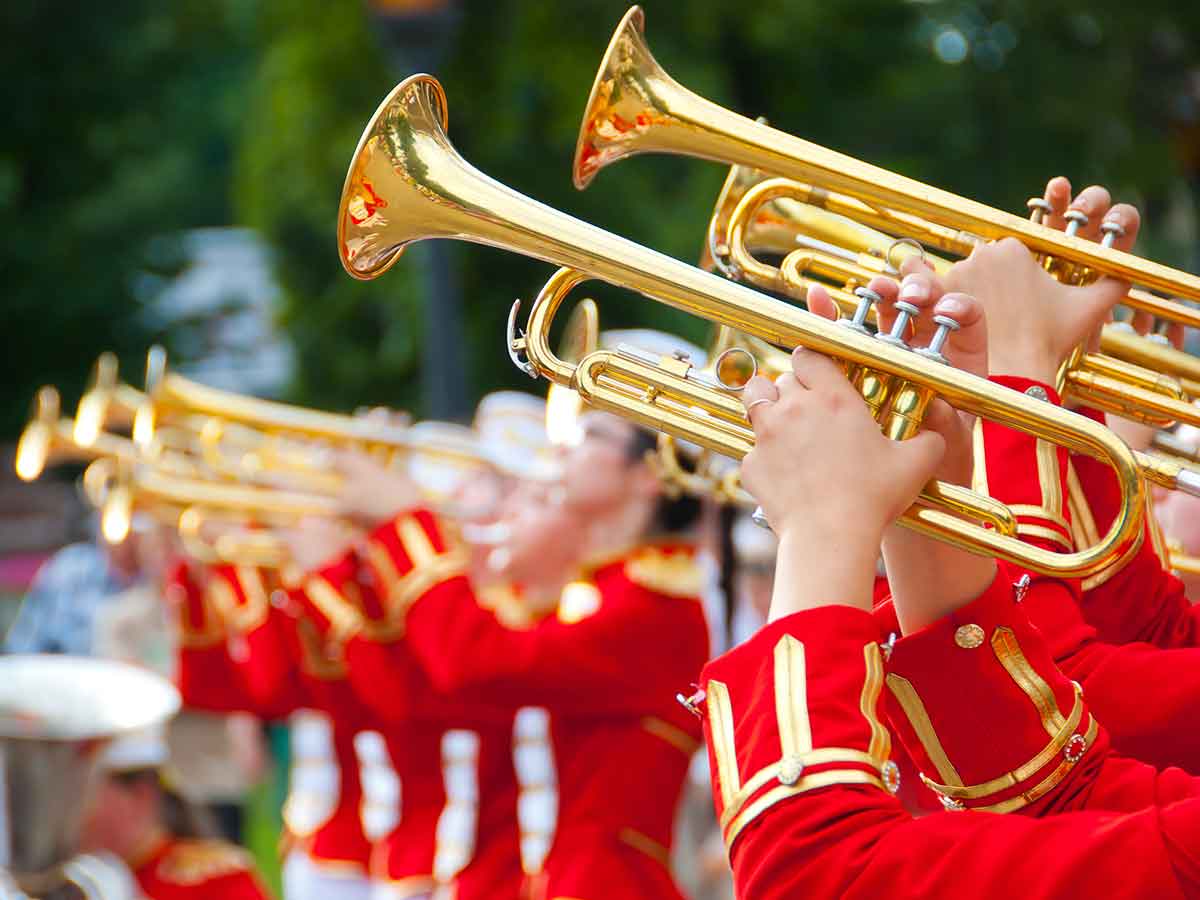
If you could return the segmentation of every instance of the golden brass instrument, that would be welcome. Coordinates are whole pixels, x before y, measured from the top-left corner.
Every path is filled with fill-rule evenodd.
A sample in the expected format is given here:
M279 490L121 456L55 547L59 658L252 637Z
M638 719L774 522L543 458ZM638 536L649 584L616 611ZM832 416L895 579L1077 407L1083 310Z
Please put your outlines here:
M584 188L601 168L624 157L651 152L676 153L731 164L740 164L860 201L877 219L869 223L888 232L926 240L910 230L912 216L958 247L1013 236L1032 251L1093 274L1114 276L1145 288L1200 301L1200 278L1043 225L921 183L756 122L711 103L676 83L655 60L646 42L642 9L635 6L626 13L611 39L592 88L582 122L573 168L575 186ZM1200 312L1148 295L1137 302L1170 309L1193 326L1200 325Z
M144 438L156 433L163 415L204 417L204 431L209 437L209 453L221 452L220 436L237 430L233 449L244 449L246 475L270 469L293 473L303 481L310 474L318 475L327 464L298 442L307 441L341 447L350 446L385 455L389 460L416 450L462 464L483 465L487 461L456 446L413 442L408 423L382 422L368 415L346 415L300 407L212 388L168 370L165 351L155 346L147 356L146 400L138 410L134 433ZM219 457L210 455L209 460L215 463Z
M740 473L734 460L704 448L696 448L697 452L685 452L687 464L680 458L681 448L673 436L664 432L659 435L654 463L666 488L694 496L711 499L722 504L731 503L753 510L757 507L756 501L740 484ZM720 326L715 330L707 352L708 362L702 371L707 377L728 388L741 388L757 373L772 379L790 369L790 357L783 351L755 338L740 334L726 326Z
M145 457L131 440L102 431L90 437L87 444L78 441L78 422L59 416L60 402L57 390L49 385L40 389L35 399L35 412L19 437L15 457L15 472L22 481L30 482L38 479L47 466L71 462L80 462L106 457L132 464ZM180 474L195 474L198 470L198 463L181 454L153 445L150 456L164 470Z
M1123 487L1123 503L1108 533L1096 545L1068 554L1055 554L948 513L954 499L934 484L925 494L943 508L915 507L905 515L905 523L972 552L1008 559L1033 570L1072 576L1097 572L1129 557L1140 541L1144 491L1142 472L1169 486L1191 476L1166 463L1142 464L1116 435L1091 421L816 316L567 216L505 187L467 164L455 151L446 135L446 100L439 82L420 74L404 80L384 100L368 124L351 161L339 206L338 249L344 268L355 278L372 279L393 266L406 246L424 238L453 237L518 252L584 273L559 272L543 298L589 277L630 288L669 305L782 347L804 346L843 361L854 373L871 372L892 394L886 417L888 433L901 438L917 428L927 400L936 394L961 409L1106 461ZM552 380L571 383L588 402L738 459L749 451L752 440L740 402L726 390L700 383L691 371L676 372L632 355L597 350L574 368L556 361L544 340L547 302L536 304L526 337L519 346ZM1097 254L1090 244L1081 261L1134 265L1128 254ZM983 519L984 500L973 494L966 516ZM697 394L703 395L709 415L698 415L693 407Z
M126 465L110 458L101 458L92 463L84 473L84 486L89 499L101 512L101 529L107 541L118 544L128 535L134 509L144 509L177 526L183 510L196 507L249 523L288 525L305 516L338 517L342 511L337 498L322 495L219 482L165 472L146 465Z
M114 424L125 427L135 425L135 413L145 400L144 394L131 386L119 380L117 359L114 353L104 352L97 358L89 385L80 399L75 415L75 441L86 447L105 430ZM149 443L150 435L139 436L135 434L140 443Z
M899 277L895 267L904 256L918 252L940 273L949 270L949 261L923 252L919 243L899 241L871 227L809 203L815 189L781 178L768 178L735 165L727 179L711 221L710 229L725 229L708 237L716 264L730 277L804 301L810 284L824 284L843 313L852 311L858 303L853 291L876 277ZM1058 388L1065 394L1097 408L1161 428L1180 420L1200 426L1200 408L1194 407L1181 382L1170 373L1200 374L1200 359L1134 333L1126 323L1114 323L1102 329L1100 353L1079 353L1061 373ZM763 262L754 251L784 256L778 266ZM1200 386L1200 381L1189 379L1188 385Z

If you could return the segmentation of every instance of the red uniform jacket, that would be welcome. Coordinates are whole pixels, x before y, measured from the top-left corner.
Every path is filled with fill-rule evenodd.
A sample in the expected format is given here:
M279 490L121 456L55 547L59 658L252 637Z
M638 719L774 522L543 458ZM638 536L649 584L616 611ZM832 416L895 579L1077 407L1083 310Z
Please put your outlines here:
M1193 639L1197 620L1175 579L1164 571L1148 538L1134 560L1110 579L1085 591L1080 583L1032 576L1032 585L1024 604L1026 614L1042 631L1058 664L1067 676L1079 682L1119 752L1162 767L1175 765L1200 775L1200 665L1200 650L1185 646ZM1071 546L1072 524L1088 511L1066 500L1070 473L1065 452L1023 434L984 421L981 429L985 484L994 497L1017 506L1024 539L1056 550ZM1096 516L1086 527L1103 535L1116 510L1107 469L1089 460L1077 460L1075 468L1093 489L1088 492ZM1052 389L1026 380L1004 377L993 379L1019 390L1044 389L1051 403L1058 400ZM1102 639L1088 619L1103 622L1113 644ZM1152 638L1159 646L1132 641Z
M155 842L141 858L134 861L131 867L140 889L148 900L266 900L269 896L258 879L248 854L240 848L217 840L190 840L164 837Z
M363 793L363 774L367 771L386 805L389 762L372 735L373 721L347 680L347 666L338 646L322 640L309 621L297 617L295 606L262 571L245 567L220 566L209 569L206 590L187 583L180 585L183 595L179 681L186 704L213 711L245 711L267 719L290 718L293 762L284 817L290 845L301 849L317 863L366 874L372 845L366 833L371 816L378 815L381 803Z
M377 835L371 862L371 879L388 884L390 897L424 895L439 885L452 886L457 900L472 898L518 898L522 878L518 838L518 786L514 771L515 741L512 710L490 707L463 695L437 694L403 640L403 615L393 615L386 598L380 598L373 570L363 568L356 553L350 553L308 577L302 596L308 619L325 639L343 643L351 683L376 720L389 748L399 791L388 828ZM441 568L460 557L441 559Z
M1082 610L1089 624L1095 627L1101 640L1117 644L1145 642L1167 649L1200 646L1200 607L1194 606L1187 597L1184 584L1164 566L1165 551L1153 516L1148 514L1145 537L1140 554L1116 573L1083 584ZM1077 541L1107 530L1119 506L1119 487L1112 471L1089 457L1071 455L1072 522ZM1103 424L1106 419L1103 413L1087 410L1087 414Z
M756 898L1038 898L1082 896L1175 898L1200 896L1200 806L1190 778L1177 771L1160 775L1146 765L1116 758L1074 685L1058 672L1004 579L999 576L982 598L934 626L898 640L889 662L874 617L856 608L833 606L803 612L768 625L752 639L704 668L705 723L718 817L730 851L738 897ZM880 702L885 692L902 740L956 812L912 818L893 795L897 785ZM1043 818L978 812L974 807L1001 811L1015 806L1030 812L1063 812Z
M507 627L500 612L480 603L468 582L451 543L431 512L418 510L380 528L372 535L369 559L391 607L404 615L406 643L439 693L470 696L510 712L529 706L548 712L528 712L517 720L516 745L527 748L531 736L550 734L556 784L523 789L518 809L536 827L523 829L521 850L529 891L549 897L677 897L667 866L674 812L691 752L699 743L696 722L671 699L688 684L708 654L708 633L698 596L699 574L689 549L682 547L647 547L598 568L566 589L557 614L524 629ZM518 749L518 784L523 767L533 769L538 750ZM542 826L554 805L558 814L552 842Z

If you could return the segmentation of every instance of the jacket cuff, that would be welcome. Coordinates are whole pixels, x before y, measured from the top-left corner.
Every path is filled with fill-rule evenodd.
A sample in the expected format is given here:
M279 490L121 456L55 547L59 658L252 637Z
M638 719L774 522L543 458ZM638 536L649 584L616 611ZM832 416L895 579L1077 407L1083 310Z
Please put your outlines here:
M468 565L467 554L455 536L450 533L435 513L428 509L418 508L401 514L395 519L377 528L369 535L364 547L365 562L387 618L392 621L402 622L411 606L434 586L465 573Z
M1009 505L1016 517L1018 535L1047 549L1070 552L1074 547L1070 522L1065 513L1067 451L1059 446L982 418L977 424L975 436L975 489ZM1056 405L1061 405L1061 399L1052 386L1028 378L1001 375L989 378L995 383Z
M703 715L718 818L729 851L743 830L775 805L809 791L833 785L870 786L893 794L899 789L899 770L890 759L890 736L879 715L878 704L884 681L884 658L875 621L870 613L842 605L804 611L766 626L753 639L707 665L702 673Z
M1084 704L1080 688L1058 670L1043 639L1018 606L1027 582L1012 584L1003 577L1003 567L987 590L973 602L927 628L896 641L887 675L888 711L894 727L922 773L922 780L939 795L945 808L1011 812L1038 800L1061 782L1093 745L1099 728Z
M180 643L182 647L196 649L213 646L224 641L226 637L225 626L217 610L211 602L207 590L193 579L186 562L180 561L167 572L164 592L172 607L177 611Z
M253 567L223 564L211 567L207 589L212 607L223 620L230 633L244 635L265 624L270 608L270 592L261 570Z

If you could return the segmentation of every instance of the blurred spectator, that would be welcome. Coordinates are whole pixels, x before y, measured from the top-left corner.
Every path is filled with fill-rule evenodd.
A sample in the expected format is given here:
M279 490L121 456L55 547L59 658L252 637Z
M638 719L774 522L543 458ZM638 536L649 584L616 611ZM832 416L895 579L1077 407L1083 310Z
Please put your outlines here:
M92 542L71 544L57 551L39 568L5 641L5 651L11 653L59 653L75 655L91 655L95 647L97 616L118 596L137 584L140 570L139 545L141 538L136 528L123 543L113 546L103 543L99 536Z
M267 896L247 853L214 837L214 829L204 813L183 796L169 775L167 738L162 728L153 728L116 738L104 751L101 764L106 774L92 799L83 830L83 846L89 851L106 851L123 859L133 872L144 895L151 900L174 900L220 898L224 900L258 900Z

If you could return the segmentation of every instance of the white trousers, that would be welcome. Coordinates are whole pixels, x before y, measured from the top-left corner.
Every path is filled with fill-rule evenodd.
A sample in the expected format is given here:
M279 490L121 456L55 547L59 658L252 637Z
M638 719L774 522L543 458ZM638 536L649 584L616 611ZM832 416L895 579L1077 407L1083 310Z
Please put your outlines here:
M286 858L282 872L283 900L371 900L371 883L366 876L354 873L342 872L324 866L301 852L293 851Z

